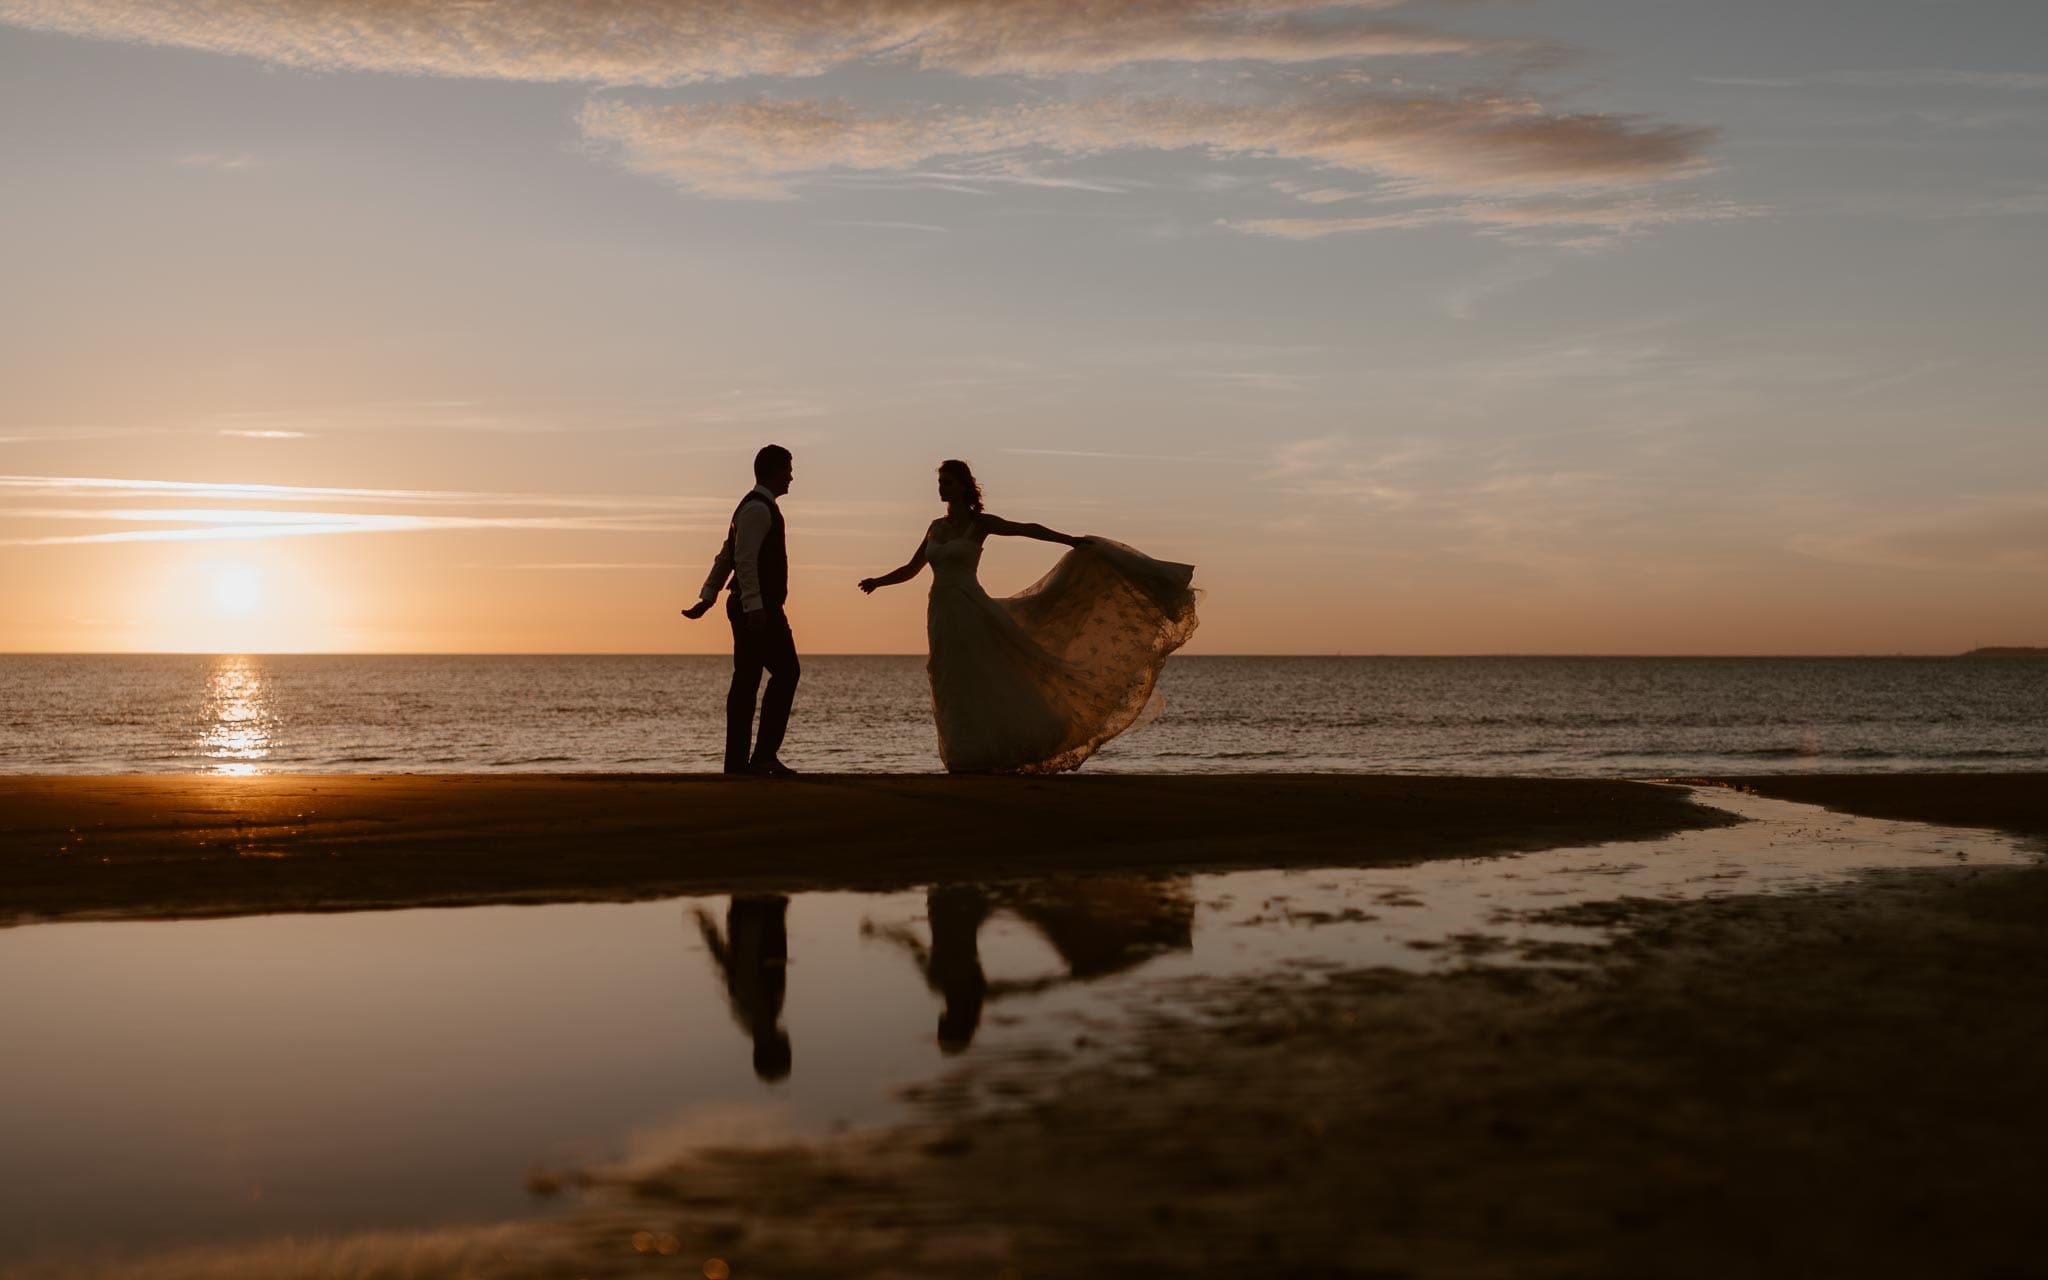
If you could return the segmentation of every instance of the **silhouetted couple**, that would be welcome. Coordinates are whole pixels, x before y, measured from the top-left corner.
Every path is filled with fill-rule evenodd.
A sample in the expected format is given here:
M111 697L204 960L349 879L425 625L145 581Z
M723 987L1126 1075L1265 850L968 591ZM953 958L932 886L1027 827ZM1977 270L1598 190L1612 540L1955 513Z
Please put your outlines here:
M1012 522L986 512L980 487L967 463L953 459L938 467L938 496L945 505L902 567L858 583L864 593L911 580L929 565L934 573L927 612L928 672L940 756L949 772L1054 772L1076 769L1103 744L1157 708L1156 683L1167 656L1185 642L1197 625L1191 566L1152 559L1122 544L1098 537L1074 537L1037 524ZM794 774L778 757L801 670L785 609L789 569L783 519L776 500L788 492L794 471L790 451L771 443L755 455L755 487L741 499L698 601L684 616L700 618L727 586L727 611L734 635L734 673L727 701L725 772L777 776ZM991 535L1025 537L1070 548L1039 581L1019 595L993 599L977 580L983 544ZM755 700L764 671L769 677L754 737Z

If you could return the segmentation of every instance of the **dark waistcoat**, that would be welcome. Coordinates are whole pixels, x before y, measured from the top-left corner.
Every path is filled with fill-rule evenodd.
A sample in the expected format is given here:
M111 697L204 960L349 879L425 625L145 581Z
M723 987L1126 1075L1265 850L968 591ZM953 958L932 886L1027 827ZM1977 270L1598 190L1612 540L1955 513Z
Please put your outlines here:
M763 605L768 608L782 608L787 600L788 566L784 521L777 506L759 493L750 491L736 508L730 521L724 552L736 567L730 586L729 604L739 608L739 586L737 572L736 548L738 515L750 503L762 503L767 505L772 522L760 548L758 559L758 571Z

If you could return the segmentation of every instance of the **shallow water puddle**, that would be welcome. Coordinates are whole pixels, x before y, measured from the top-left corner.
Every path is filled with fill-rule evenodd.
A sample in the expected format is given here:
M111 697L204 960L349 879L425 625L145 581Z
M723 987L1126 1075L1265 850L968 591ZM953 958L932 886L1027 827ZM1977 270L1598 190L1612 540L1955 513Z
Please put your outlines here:
M978 1055L1112 1043L1134 1004L1173 1001L1182 983L1286 969L1430 968L1514 959L1525 944L1598 942L1600 931L1528 921L1527 912L1628 897L1681 898L1783 891L1838 882L1856 869L2027 863L2039 853L1996 833L1859 819L1710 788L1700 798L1751 819L1742 825L1645 842L1365 871L1274 872L942 886L918 894L750 896L626 904L479 908L158 923L62 924L0 930L6 1141L0 1143L0 1267L52 1250L140 1249L174 1243L495 1220L548 1211L549 1170L884 1121L898 1111L897 1092Z

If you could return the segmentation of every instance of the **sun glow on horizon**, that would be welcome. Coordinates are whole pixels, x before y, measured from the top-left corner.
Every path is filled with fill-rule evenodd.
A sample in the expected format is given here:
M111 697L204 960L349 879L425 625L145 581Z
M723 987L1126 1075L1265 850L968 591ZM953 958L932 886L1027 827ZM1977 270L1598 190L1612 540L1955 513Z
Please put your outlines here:
M265 549L261 553L232 558L167 555L140 580L149 584L136 603L140 606L132 621L132 651L231 654L321 651L337 648L331 587L320 559Z
M255 613L264 604L265 582L262 573L254 567L240 562L224 562L213 565L210 570L210 598L218 613L233 617L246 617Z

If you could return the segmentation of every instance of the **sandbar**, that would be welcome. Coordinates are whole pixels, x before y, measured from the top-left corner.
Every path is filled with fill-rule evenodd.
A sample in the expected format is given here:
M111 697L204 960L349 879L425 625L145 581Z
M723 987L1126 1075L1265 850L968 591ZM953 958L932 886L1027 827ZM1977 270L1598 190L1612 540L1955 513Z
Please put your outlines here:
M1429 859L1651 838L1734 820L1677 788L1607 780L1329 775L983 777L835 775L778 780L692 775L419 775L224 775L0 776L0 921L175 917L469 904L627 899L742 890L889 889L956 880L1213 869L1395 865Z

